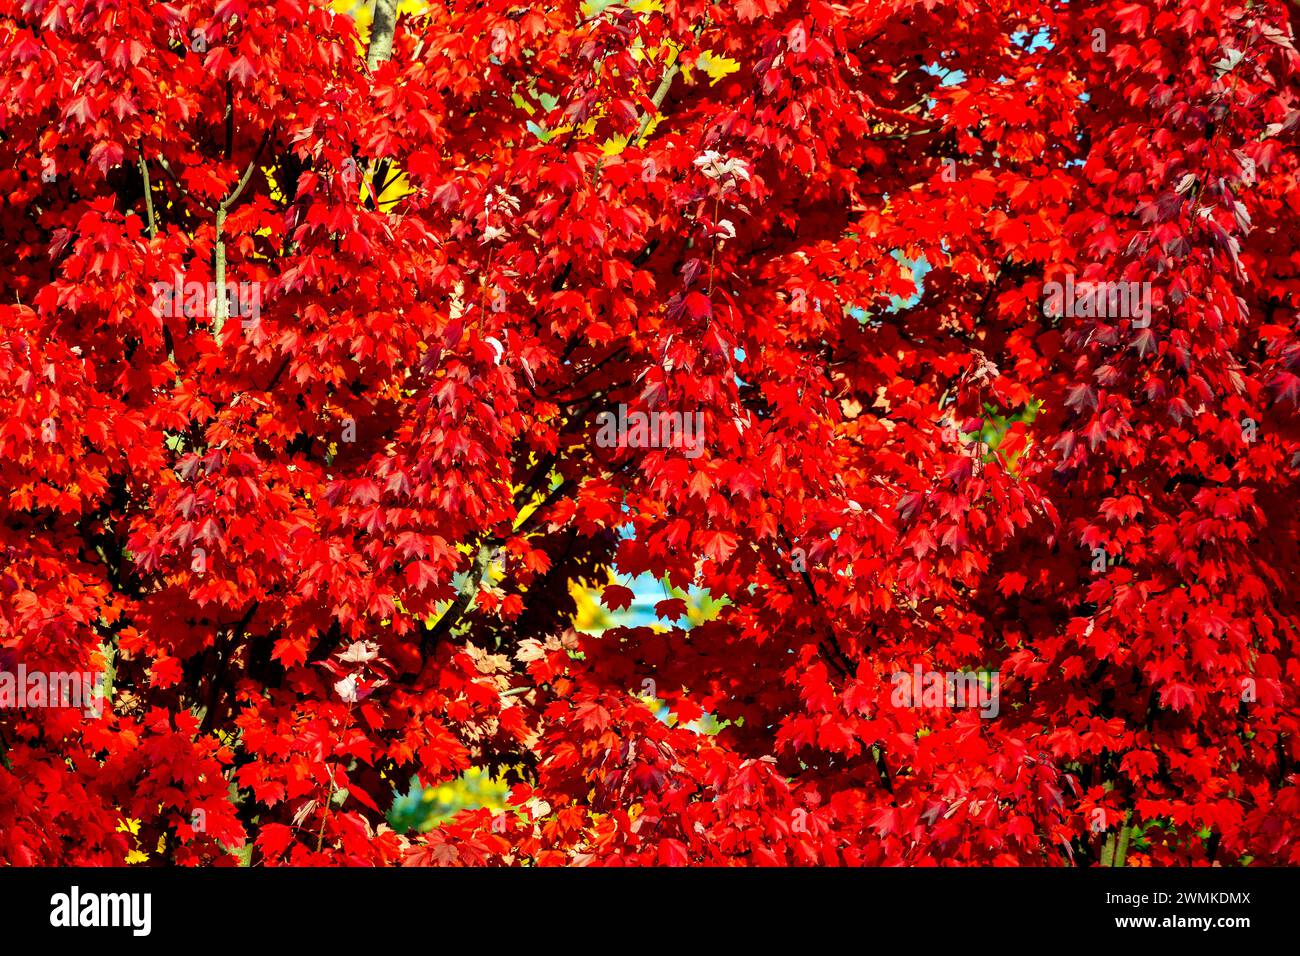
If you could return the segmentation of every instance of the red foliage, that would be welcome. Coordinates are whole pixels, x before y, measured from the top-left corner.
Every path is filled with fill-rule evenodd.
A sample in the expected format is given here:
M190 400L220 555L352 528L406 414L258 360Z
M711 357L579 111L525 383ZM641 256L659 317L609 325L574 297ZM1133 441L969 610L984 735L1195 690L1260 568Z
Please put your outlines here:
M0 861L118 865L137 847L155 862L233 864L241 846L264 864L1094 864L1131 825L1130 863L1300 863L1296 603L1300 384L1296 6L1276 0L825 2L668 0L636 6L440 1L398 23L392 59L370 71L352 20L313 0L160 4L129 0L0 0L0 508L0 652L6 669L111 672L103 713L45 706L0 709ZM603 583L604 602L626 606L630 576L646 573L730 599L719 617L690 629L675 599L658 606L673 628L574 632L569 582ZM383 814L409 777L443 782L476 765L509 775L515 813L469 812L427 835L394 833ZM999 711L898 705L895 673L997 671ZM702 414L702 445L598 441L601 411ZM1149 287L1150 318L1049 309L1055 282ZM261 299L229 315L206 294L188 309L161 307L154 283L219 283L219 273ZM990 450L973 434L995 413L1015 421ZM678 719L661 721L640 696L648 680ZM929 263L914 305L890 309L917 289L908 262ZM723 724L713 735L690 724L706 711Z

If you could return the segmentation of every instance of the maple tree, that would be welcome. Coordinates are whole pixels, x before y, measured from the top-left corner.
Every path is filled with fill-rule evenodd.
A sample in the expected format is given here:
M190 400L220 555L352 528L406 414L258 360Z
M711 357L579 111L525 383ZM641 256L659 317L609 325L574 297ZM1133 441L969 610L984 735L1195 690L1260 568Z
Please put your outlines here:
M1207 0L785 2L381 2L357 19L316 0L145 3L137 0L0 0L0 482L0 664L105 675L105 706L0 709L0 860L21 864L1029 864L1300 864L1296 604L1300 372L1296 4ZM407 780L446 783L477 767L511 784L506 810L470 809L428 832L397 832L387 813ZM891 675L914 669L998 673L1000 712L896 706ZM603 411L702 413L703 451L597 443ZM1078 280L1150 284L1150 321L1045 309L1045 285ZM575 629L575 588L596 587L609 610L627 608L643 575L668 582L657 625ZM721 606L688 623L687 597L704 592ZM160 310L157 283L179 292Z

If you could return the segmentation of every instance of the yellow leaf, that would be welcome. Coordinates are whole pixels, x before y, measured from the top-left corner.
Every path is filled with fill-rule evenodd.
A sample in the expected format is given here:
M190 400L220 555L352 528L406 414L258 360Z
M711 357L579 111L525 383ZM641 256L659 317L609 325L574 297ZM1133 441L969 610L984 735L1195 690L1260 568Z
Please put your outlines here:
M712 86L726 76L738 71L740 67L739 61L705 51L698 58L696 65L704 70L710 78Z
M512 102L518 107L524 110L530 117L536 114L536 108L522 97L519 93L512 93Z
M605 156L614 156L619 154L626 148L628 141L628 137L620 135L606 140L602 145L602 151Z
M277 203L283 203L286 199L274 175L274 169L270 166L261 167L261 171L266 179L269 189L269 195L272 200Z

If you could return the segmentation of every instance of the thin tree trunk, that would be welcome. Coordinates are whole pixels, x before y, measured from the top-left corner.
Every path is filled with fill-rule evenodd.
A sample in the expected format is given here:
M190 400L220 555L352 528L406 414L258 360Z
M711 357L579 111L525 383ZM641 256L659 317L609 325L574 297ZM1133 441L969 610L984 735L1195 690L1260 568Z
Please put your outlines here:
M225 292L226 288L226 250L223 236L226 217L226 208L224 203L217 208L215 215L214 276L216 291L213 318L213 335L219 337L228 315L228 304Z
M391 59L397 12L398 0L376 0L367 57L367 68L372 71L381 63Z
M227 264L224 231L228 211L240 196L250 180L263 149L271 137L272 129L267 129L253 154L242 176L230 194L218 204L215 211L214 264L214 278L217 294L214 313L213 330L214 337L219 337L225 322L229 315L229 303L227 299L225 281Z

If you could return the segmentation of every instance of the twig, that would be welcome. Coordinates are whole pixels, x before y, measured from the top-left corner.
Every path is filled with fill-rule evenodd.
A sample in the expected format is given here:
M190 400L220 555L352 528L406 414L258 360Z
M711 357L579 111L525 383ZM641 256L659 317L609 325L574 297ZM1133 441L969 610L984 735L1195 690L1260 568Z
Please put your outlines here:
M155 239L157 234L156 222L151 192L151 183L142 139L140 145L139 167L142 179L147 217L147 227L150 240Z

